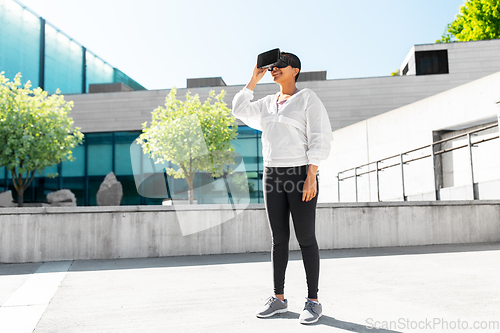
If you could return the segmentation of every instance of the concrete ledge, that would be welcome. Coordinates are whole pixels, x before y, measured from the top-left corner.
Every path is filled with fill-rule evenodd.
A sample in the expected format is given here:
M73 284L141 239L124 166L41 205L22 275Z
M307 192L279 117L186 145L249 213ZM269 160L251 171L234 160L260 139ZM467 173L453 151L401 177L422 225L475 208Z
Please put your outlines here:
M14 263L68 260L158 257L169 256L256 252L270 251L271 239L264 204L249 205L137 206L7 208L0 210L0 263ZM374 247L493 242L500 242L500 200L487 201L455 201L352 203L322 203L317 206L317 238L320 249L364 248ZM186 234L179 222L189 226L191 221L196 225L202 225L201 231ZM292 231L290 250L300 249Z
M89 206L67 207L0 207L0 215L41 214L63 214L86 213L134 212L182 211L201 211L238 210L265 210L265 206L262 202L261 204L251 204L247 205L241 204L215 204L193 205L182 205L164 206L160 205L128 206ZM500 205L500 200L451 200L447 201L405 201L366 202L322 203L318 203L316 208L344 208L367 207L386 207L429 206L444 206L483 205Z

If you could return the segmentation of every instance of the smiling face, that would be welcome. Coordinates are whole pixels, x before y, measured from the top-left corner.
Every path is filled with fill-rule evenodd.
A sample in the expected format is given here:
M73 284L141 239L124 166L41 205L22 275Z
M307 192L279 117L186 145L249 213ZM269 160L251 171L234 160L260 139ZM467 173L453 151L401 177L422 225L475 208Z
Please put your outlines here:
M295 82L295 76L298 74L299 70L298 68L294 68L289 65L289 66L282 68L274 67L272 70L271 74L273 78L273 81L277 83L284 83L289 81L291 82Z

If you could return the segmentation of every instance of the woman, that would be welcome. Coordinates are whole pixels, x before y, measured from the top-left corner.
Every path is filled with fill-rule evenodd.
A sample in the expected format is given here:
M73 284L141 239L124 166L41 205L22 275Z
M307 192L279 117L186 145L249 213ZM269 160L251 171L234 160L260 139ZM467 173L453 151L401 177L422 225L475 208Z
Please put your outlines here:
M291 212L296 236L300 246L307 278L308 294L304 310L300 316L300 323L307 324L316 322L322 316L322 307L318 300L319 264L319 252L315 234L315 213L318 191L317 171L320 161L328 157L331 145L332 132L326 109L315 93L307 88L297 90L296 83L301 67L300 59L293 54L281 52L280 60L269 69L274 81L280 85L280 92L252 102L254 88L268 70L255 67L250 81L233 99L233 115L252 127L262 131L262 148L264 163L264 172L263 176L265 205L272 236L272 260L274 284L274 296L270 297L264 307L256 313L257 317L269 317L277 313L287 312L287 301L284 296L284 288L285 272L288 260L288 246L290 233L289 218Z

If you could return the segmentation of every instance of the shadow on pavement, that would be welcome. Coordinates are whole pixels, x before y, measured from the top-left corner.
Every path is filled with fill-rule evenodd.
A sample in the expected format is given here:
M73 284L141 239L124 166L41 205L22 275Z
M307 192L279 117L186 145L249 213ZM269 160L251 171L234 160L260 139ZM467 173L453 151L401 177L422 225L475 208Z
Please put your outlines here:
M249 263L271 262L270 252L262 252L260 253L224 254L212 255L184 256L169 257L122 259L90 260L75 260L69 271L125 270L130 269L176 267L217 265ZM383 256L403 255L464 252L479 251L496 251L500 250L500 243L472 243L470 244L456 244L396 247L365 248L353 249L321 250L320 255L321 259L353 258L360 257ZM0 275L25 274L31 274L43 263L29 263L25 264L0 264ZM302 260L300 251L290 251L289 261Z
M353 332L364 333L368 332L383 333L400 333L402 332L392 330L373 328L369 328L365 325L339 320L329 316L323 315L316 323L302 326L327 326ZM261 320L280 320L289 319L298 320L300 314L292 311L287 312L282 314L278 314L272 317L258 319Z

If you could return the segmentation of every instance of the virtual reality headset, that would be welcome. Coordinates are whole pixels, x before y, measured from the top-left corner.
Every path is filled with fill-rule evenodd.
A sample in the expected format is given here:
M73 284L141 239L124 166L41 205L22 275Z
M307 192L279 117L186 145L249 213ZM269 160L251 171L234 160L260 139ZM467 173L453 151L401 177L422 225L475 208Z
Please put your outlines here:
M290 58L282 55L279 48L277 48L266 52L259 54L257 60L257 68L263 69L267 67L270 72L275 67L284 68L290 65L295 68L300 68L300 64L298 64Z

